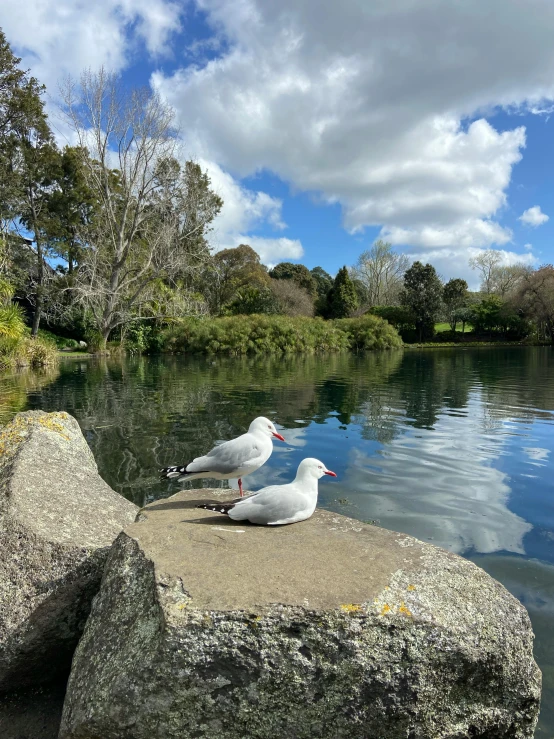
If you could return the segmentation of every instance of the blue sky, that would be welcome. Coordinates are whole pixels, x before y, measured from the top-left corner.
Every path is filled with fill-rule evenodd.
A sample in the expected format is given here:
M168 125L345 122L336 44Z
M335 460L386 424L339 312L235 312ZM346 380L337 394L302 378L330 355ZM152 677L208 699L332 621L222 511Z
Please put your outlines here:
M27 67L47 85L52 118L62 144L66 133L55 112L58 80L101 65L120 73L127 84L151 84L174 107L187 153L206 167L225 204L212 235L214 249L250 243L267 265L286 260L322 266L333 274L343 264L353 265L359 254L381 236L415 259L432 262L445 278L461 276L477 286L467 260L487 248L499 249L506 263L540 264L554 261L551 158L554 141L554 46L554 4L545 0L467 0L463 3L446 3L441 0L344 0L341 4L327 0L100 0L93 4L78 0L28 0L24 18L17 0L4 0L2 24L8 39Z

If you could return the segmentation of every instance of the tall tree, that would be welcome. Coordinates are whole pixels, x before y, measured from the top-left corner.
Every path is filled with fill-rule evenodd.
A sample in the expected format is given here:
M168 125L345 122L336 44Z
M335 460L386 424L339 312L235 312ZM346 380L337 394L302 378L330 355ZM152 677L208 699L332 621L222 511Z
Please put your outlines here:
M420 342L430 338L434 335L434 325L441 306L442 298L442 285L434 267L429 264L424 265L416 260L404 275L404 287L401 293L400 298L402 305L410 309L415 318L415 322Z
M520 308L524 315L544 325L552 343L554 346L554 266L549 264L543 266L536 270L528 269L522 276L518 292L513 299L513 303Z
M2 251L6 252L8 224L17 220L33 238L29 249L34 252L34 264L30 281L29 299L33 307L32 335L36 335L39 327L44 297L44 284L49 270L45 260L48 254L47 214L49 198L54 185L59 157L47 120L42 97L44 89L37 80L19 67L20 61L12 52L2 32L0 30L0 218L2 222Z
M49 225L52 245L57 254L67 263L68 275L72 274L84 247L83 240L89 233L97 202L94 192L89 188L87 181L87 167L93 166L91 162L87 162L88 152L80 148L66 146L61 154L55 188L50 197L48 205L50 221Z
M487 294L493 293L493 277L495 269L502 263L502 256L500 252L496 250L490 249L482 252L469 260L469 265L473 270L477 270L481 275L481 291Z
M411 260L405 255L396 253L390 244L378 239L370 249L365 251L360 255L356 264L352 271L354 276L364 285L367 295L366 299L369 306L398 305L400 291L402 287L402 278L409 266Z
M307 267L301 264L295 264L288 262L280 262L268 273L272 279L287 279L292 280L300 287L308 291L311 296L315 297L317 290L316 282Z
M319 298L325 298L333 284L333 277L320 266L315 266L310 272L315 284L318 299Z
M451 280L444 285L442 298L446 309L451 330L455 332L458 319L458 311L467 304L468 294L468 286L466 281L459 278L451 279Z
M86 249L72 288L83 304L92 311L104 346L112 330L141 315L142 306L151 304L152 292L160 280L170 282L187 271L202 267L209 257L206 235L222 205L221 199L211 190L209 177L195 162L187 162L183 168L177 160L177 135L173 125L173 111L150 89L124 89L116 76L101 69L98 73L87 72L82 75L79 86L69 81L64 91L65 113L81 148L91 152L86 161L86 185L93 193L101 212L90 233L91 248ZM161 316L171 301L164 307L162 297L171 294L158 292L157 308Z
M328 295L329 315L330 318L342 318L350 316L358 306L358 299L356 291L349 274L347 267L343 266L338 272L336 276L331 290Z
M269 286L270 280L266 267L261 264L259 255L249 246L241 243L238 247L226 249L216 253L202 276L204 284L203 291L207 293L210 308L213 313L219 313L225 305L235 300L239 292L245 295L245 288L260 289Z

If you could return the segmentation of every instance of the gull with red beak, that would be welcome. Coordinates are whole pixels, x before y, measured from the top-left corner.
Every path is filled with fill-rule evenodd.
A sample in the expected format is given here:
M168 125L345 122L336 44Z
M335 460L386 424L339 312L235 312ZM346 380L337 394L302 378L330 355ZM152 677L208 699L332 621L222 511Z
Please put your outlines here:
M265 417L258 417L250 424L248 432L234 439L223 443L211 450L208 454L194 459L188 464L164 468L161 473L164 478L172 478L177 477L181 481L203 478L222 479L238 478L240 496L243 497L242 478L260 468L269 458L273 450L273 437L285 442L284 437L278 433L273 423Z
M231 503L217 503L201 504L196 507L227 514L231 519L238 521L247 520L254 524L267 525L281 525L294 523L308 519L313 513L316 507L318 494L318 480L325 475L336 477L335 473L327 469L321 461L313 458L306 458L300 463L294 481L288 484L268 486L245 498Z

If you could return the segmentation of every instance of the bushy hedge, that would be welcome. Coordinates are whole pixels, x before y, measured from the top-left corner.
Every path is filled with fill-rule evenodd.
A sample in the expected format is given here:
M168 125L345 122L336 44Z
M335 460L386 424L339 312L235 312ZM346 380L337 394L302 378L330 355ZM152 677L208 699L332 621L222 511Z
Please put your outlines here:
M175 323L165 331L162 347L163 351L235 355L289 353L311 353L332 351L395 348L401 346L402 342L394 328L381 319L374 316L365 316L361 318L328 321L318 318L257 315L214 318L191 318Z

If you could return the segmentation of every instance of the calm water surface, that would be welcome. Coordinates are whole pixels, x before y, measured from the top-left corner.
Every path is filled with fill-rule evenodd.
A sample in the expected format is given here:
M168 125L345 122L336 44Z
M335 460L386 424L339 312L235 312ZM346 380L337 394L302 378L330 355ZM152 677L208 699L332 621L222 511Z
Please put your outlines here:
M363 520L377 520L381 526L407 533L470 558L503 583L529 609L536 635L536 654L544 679L543 707L537 737L554 738L554 350L547 347L513 348L411 350L355 356L296 357L288 359L194 359L182 357L66 360L58 370L44 374L23 374L0 378L0 420L7 420L15 411L25 409L66 410L77 418L96 457L101 475L116 490L139 505L174 493L183 485L159 481L157 471L164 466L184 463L211 448L216 442L241 434L257 414L269 416L283 429L287 444L276 442L270 462L245 480L248 489L290 480L301 458L315 455L338 474L338 480L321 480L319 505ZM192 486L211 485L208 481L193 481Z

